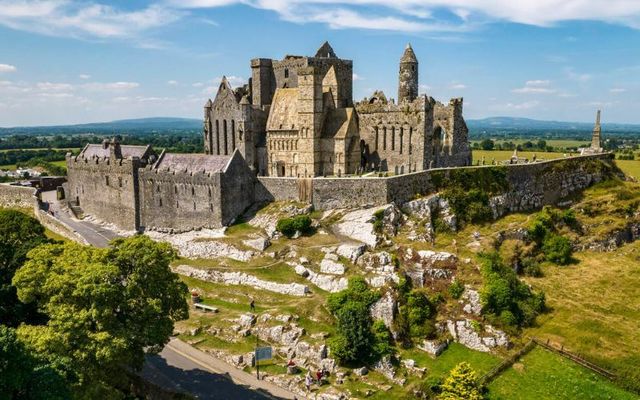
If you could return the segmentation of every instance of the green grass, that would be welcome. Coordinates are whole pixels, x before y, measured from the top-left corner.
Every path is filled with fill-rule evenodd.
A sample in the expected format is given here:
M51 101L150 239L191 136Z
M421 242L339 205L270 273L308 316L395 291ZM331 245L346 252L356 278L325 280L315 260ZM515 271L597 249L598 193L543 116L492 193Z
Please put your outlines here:
M434 358L422 350L416 349L402 350L400 353L404 359L414 359L418 367L427 367L427 376L446 377L451 369L461 362L465 361L469 363L479 376L487 372L502 361L499 357L493 354L476 351L454 342L438 357Z
M474 165L484 157L485 161L485 165L490 165L494 157L497 162L509 160L513 154L513 151L509 150L495 150L491 151L481 150L473 150L472 154L473 156L473 163ZM538 161L562 158L565 153L557 152L527 151L518 151L518 156L521 158L527 158L531 161L535 153ZM576 153L572 154L576 156Z
M615 161L618 166L625 174L633 177L640 180L640 160L617 160Z
M557 148L578 147L582 145L587 145L591 142L586 140L562 139L544 139L547 146L551 146ZM539 139L511 139L507 140L503 139L493 139L496 144L508 142L511 142L517 145L519 144L521 145L528 141L536 144ZM480 143L480 140L472 140L471 143Z
M500 399L519 400L535 400L552 399L556 400L593 399L614 399L618 400L631 399L638 399L639 397L621 389L605 378L575 363L545 349L537 347L489 384L489 399L496 400Z

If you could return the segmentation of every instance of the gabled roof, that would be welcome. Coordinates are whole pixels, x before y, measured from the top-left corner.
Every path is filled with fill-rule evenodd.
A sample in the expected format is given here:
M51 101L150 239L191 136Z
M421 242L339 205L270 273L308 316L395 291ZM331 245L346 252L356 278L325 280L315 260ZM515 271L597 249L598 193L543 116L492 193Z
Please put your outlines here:
M334 51L328 41L325 41L321 47L317 50L315 57L320 58L337 58L337 57Z
M79 155L79 157L88 159L96 157L101 158L110 158L110 149L101 144L87 144ZM135 157L144 158L152 150L150 145L143 146L129 145L120 145L120 149L123 159L127 159L129 157Z
M275 92L267 122L267 130L294 130L298 129L297 124L297 112L298 92L298 88L278 88Z
M354 108L351 107L347 108L339 108L330 110L325 120L323 133L323 137L328 138L343 139L349 136L350 133L356 130L355 121L356 118Z
M216 155L198 154L164 153L155 164L153 168L158 170L165 171L185 173L207 173L224 172L233 155Z

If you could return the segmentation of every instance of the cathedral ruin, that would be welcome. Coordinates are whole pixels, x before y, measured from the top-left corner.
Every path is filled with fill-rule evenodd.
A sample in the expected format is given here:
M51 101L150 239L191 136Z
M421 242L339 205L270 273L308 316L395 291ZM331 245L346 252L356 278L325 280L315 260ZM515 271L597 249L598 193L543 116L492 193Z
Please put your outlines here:
M399 62L397 103L379 91L355 104L353 100L353 61L338 58L329 43L325 42L312 57L287 55L281 60L260 58L251 60L251 77L246 85L233 90L224 76L213 101L208 100L204 108L204 141L205 153L213 155L227 155L238 149L251 168L260 176L297 177L338 176L375 171L399 174L420 171L437 167L464 166L471 164L471 152L468 142L468 130L462 115L463 99L452 99L445 105L426 95L419 95L418 61L412 47L408 44Z
M370 206L413 195L416 190L429 187L426 171L433 168L471 165L471 152L468 140L468 130L462 114L463 99L453 99L446 105L418 92L418 59L408 44L399 62L398 102L379 91L355 104L353 100L353 61L338 58L329 44L325 42L313 57L287 55L281 60L259 58L251 60L251 77L248 84L235 89L223 77L214 100L208 100L204 108L204 154L174 154L144 146L122 145L115 139L98 144L89 144L77 155L67 154L68 181L63 188L70 207L79 214L87 213L127 230L183 231L229 225L252 205L278 200L293 200L311 203L318 208Z

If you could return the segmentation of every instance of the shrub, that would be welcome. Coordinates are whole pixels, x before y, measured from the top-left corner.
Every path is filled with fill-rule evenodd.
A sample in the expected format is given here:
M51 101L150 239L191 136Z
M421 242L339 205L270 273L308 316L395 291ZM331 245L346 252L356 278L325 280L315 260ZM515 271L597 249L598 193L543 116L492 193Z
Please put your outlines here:
M463 399L468 400L482 400L483 397L477 383L478 376L468 363L462 362L452 369L448 376L440 387L441 393L438 399L445 400L459 400Z
M276 230L280 232L285 236L290 237L294 235L296 231L303 233L309 232L312 223L311 218L307 215L299 215L291 218L283 218L279 220L276 225Z
M373 213L374 220L373 223L374 232L381 233L383 228L384 211L385 210L381 209Z
M381 352L389 351L384 340L384 334L378 325L375 332L372 328L372 323L369 308L380 296L370 289L363 277L357 276L350 278L347 289L329 296L327 306L337 321L337 335L329 339L329 343L333 354L341 363L356 363L365 362L380 356ZM391 342L387 341L388 346Z
M378 320L373 323L371 330L373 334L373 352L377 358L381 358L384 356L392 354L394 352L394 348L392 344L392 337L391 333L382 320Z
M464 287L460 282L456 280L449 286L448 290L450 295L455 299L459 299L463 293L465 288Z
M534 259L529 257L522 260L522 273L527 276L536 277L542 277L543 275L542 270L539 263Z
M495 252L481 255L482 271L484 282L481 292L482 312L490 318L494 319L506 326L519 327L531 325L537 315L545 309L545 299L543 294L536 294L524 283L519 280L515 272L503 263L498 253Z
M545 237L542 247L542 250L545 256L546 260L561 265L566 265L571 262L572 250L570 241L565 237L555 234L550 234Z

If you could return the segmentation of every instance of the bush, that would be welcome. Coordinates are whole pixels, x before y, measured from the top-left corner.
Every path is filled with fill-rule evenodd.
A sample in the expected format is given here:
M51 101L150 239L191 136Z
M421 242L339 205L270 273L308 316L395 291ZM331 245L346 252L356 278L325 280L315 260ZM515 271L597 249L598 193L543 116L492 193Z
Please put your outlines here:
M545 237L542 247L542 250L545 256L546 260L561 265L566 265L570 263L572 259L572 249L570 241L565 237L555 234L550 234Z
M465 288L464 287L460 282L456 280L449 286L448 290L450 295L455 299L459 299L463 293Z
M440 387L441 393L438 399L445 400L459 400L463 399L468 400L482 400L483 397L477 383L478 376L468 363L462 362L452 369L448 376Z
M506 326L515 327L521 327L531 325L539 313L545 311L545 299L543 294L536 294L524 283L519 280L515 272L503 263L498 253L495 252L481 255L482 267L482 274L485 281L481 291L482 313Z
M373 352L377 358L381 358L387 355L390 355L394 353L394 348L392 342L392 337L391 333L382 320L378 320L373 323L372 327L373 339L374 342L373 347Z
M307 215L299 215L291 218L283 218L279 220L276 225L276 230L280 232L284 235L288 237L292 236L297 232L305 233L309 231L312 223L311 218Z
M373 326L369 310L370 305L378 299L379 295L370 289L363 277L357 276L350 279L347 289L329 296L327 306L337 320L336 335L328 340L333 354L341 363L360 363L370 361L377 358L383 353L390 351L390 340L385 341L385 335L380 326Z
M527 276L536 277L542 277L543 275L542 270L539 263L535 259L531 258L526 258L522 260L522 273Z

